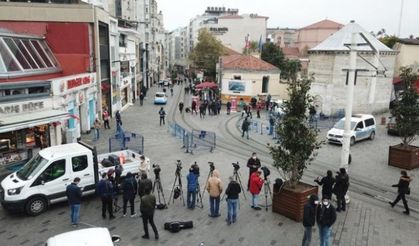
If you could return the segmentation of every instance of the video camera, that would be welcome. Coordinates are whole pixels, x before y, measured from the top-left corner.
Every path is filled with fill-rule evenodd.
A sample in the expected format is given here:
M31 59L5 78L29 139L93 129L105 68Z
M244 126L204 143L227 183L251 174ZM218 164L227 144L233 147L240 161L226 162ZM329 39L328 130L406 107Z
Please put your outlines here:
M180 172L182 168L182 164L181 160L177 160L176 167L176 173L179 174L180 174Z
M237 163L232 163L233 167L234 167L234 171L238 171L240 169L239 162L235 162Z
M214 162L208 162L208 163L210 166L210 170L211 172L215 170Z
M161 171L161 169L159 165L154 163L152 166L153 167L153 171L156 177L157 180L159 177L159 175Z
M195 160L194 165L193 163L190 169L190 171L192 171L195 175L199 176L200 174L199 166L198 165L196 161Z
M264 167L261 167L262 172L263 172L264 178L266 181L267 179L270 174L270 170L265 166L263 166Z

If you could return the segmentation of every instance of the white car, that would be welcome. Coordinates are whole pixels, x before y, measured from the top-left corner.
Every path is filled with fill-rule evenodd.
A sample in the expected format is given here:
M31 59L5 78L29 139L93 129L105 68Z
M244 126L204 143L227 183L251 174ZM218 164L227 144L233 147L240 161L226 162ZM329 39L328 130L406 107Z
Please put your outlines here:
M47 241L45 245L48 246L71 246L75 245L92 246L114 246L114 242L115 243L120 241L120 236L116 235L111 236L107 228L96 227L98 228L91 228L78 230L67 232L50 237Z
M163 92L156 92L154 100L154 104L166 104L167 102L167 97L165 93Z
M350 136L351 134L350 140L350 144L353 145L357 141L364 139L369 139L373 140L375 138L376 128L376 124L374 116L367 114L356 114L351 117ZM327 139L329 143L333 143L342 144L343 142L343 137L345 121L345 118L343 118L337 122L332 129L328 131L327 135Z

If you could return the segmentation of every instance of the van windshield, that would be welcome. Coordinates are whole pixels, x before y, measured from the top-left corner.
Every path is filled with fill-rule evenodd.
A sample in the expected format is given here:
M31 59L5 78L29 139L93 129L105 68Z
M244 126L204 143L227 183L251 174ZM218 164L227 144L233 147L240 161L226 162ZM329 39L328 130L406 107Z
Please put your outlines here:
M338 129L344 130L345 121L346 120L342 119L340 120L335 124L333 128ZM357 123L358 122L352 121L351 122L351 127L349 128L353 129L354 129L354 128Z
M41 155L40 157L39 153L35 156L28 162L18 171L17 170L17 175L20 179L25 180L26 180L30 179L40 171L48 162L48 160L44 159Z

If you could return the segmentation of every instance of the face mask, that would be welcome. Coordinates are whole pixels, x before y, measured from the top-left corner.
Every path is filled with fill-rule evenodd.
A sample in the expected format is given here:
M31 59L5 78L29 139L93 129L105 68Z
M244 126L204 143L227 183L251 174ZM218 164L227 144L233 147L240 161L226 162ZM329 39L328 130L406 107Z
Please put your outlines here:
M256 159L256 156L251 157L254 159Z
M328 206L329 204L329 202L327 201L323 201L323 205L325 206Z

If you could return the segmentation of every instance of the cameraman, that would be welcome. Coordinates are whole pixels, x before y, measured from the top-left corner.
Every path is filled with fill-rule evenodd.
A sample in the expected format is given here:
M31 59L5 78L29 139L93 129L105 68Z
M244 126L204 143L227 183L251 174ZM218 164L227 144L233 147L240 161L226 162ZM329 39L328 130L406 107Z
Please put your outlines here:
M253 173L252 173L250 181L250 188L249 190L252 195L252 203L251 207L256 210L261 210L261 209L258 205L258 197L261 190L263 186L264 182L262 178L260 177L262 172L259 170Z
M247 190L251 189L250 188L250 182L252 173L256 172L261 166L260 160L257 158L256 153L252 153L252 157L248 160L247 165L247 166L249 169L249 176Z
M236 222L237 214L237 209L239 198L239 193L241 193L241 188L239 184L235 179L234 181L233 175L229 177L230 182L225 192L227 196L228 213L227 216L227 225L229 225Z
M192 165L187 176L187 206L189 209L193 209L195 208L196 196L198 186L199 168L198 169L198 173L197 175L196 169L197 165L193 164L195 165Z
M210 198L209 197L210 203L210 212L209 216L212 217L220 217L219 210L220 196L223 190L221 180L219 177L220 175L218 170L214 170L212 176L208 178L207 190L209 194Z

